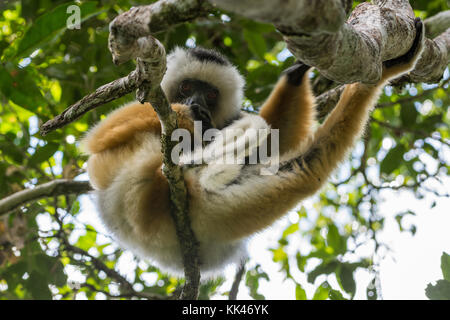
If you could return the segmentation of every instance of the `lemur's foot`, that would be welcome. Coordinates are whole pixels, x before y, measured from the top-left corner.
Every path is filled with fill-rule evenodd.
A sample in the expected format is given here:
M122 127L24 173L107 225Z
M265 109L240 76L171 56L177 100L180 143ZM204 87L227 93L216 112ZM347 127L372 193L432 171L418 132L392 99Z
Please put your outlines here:
M416 18L414 22L416 30L416 35L413 43L409 51L405 54L399 57L383 62L384 71L383 72L383 78L391 78L402 74L408 72L413 69L416 62L419 58L422 52L424 46L424 42L425 36L424 27L423 23L420 18Z
M297 86L301 85L303 77L305 74L311 67L307 65L302 62L297 60L292 66L283 71L284 74L286 74L288 83L294 86Z

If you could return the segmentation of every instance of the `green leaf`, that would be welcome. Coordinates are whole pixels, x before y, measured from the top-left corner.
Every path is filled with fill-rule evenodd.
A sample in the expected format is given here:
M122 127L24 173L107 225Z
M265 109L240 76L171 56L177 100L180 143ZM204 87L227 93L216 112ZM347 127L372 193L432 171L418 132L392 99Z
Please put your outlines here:
M353 273L356 267L352 265L346 263L342 263L344 264L341 264L338 272L337 273L338 282L346 292L350 293L352 297L355 295L356 289L356 283L353 276Z
M49 289L48 284L45 278L40 274L36 272L32 272L27 280L26 285L27 288L29 289L33 299L44 300L49 300L53 297Z
M245 283L246 285L249 289L249 293L251 297L257 300L264 300L265 298L264 296L259 293L258 292L260 278L265 279L269 282L269 276L263 271L261 269L260 265L257 265L254 269L248 270L246 274L246 279Z
M245 20L241 22L245 29L253 31L252 32L264 34L272 32L276 31L275 30L274 26L271 24L266 24L258 22L251 20Z
M245 29L243 33L244 37L247 42L249 48L252 53L257 56L261 59L264 59L264 56L267 51L267 48L266 43L264 38L261 34L249 31L250 30Z
M39 254L34 257L34 261L33 268L35 272L39 273L40 276L45 279L46 282L54 284L57 286L64 286L67 280L67 277L64 272L64 268L61 262L58 258L52 257L45 254Z
M298 223L294 223L296 224L292 224L284 230L282 237L282 238L286 238L287 236L296 232L299 230L299 227Z
M5 68L0 68L0 90L1 94L18 105L33 112L36 112L38 107L46 103L41 94L34 81L31 80L31 76L26 72L13 69L9 71Z
M307 300L306 292L305 291L300 284L297 283L296 286L295 295L296 293L296 300Z
M76 246L86 251L95 246L96 242L97 235L95 232L91 232L87 231L85 235L79 237L79 238L75 245Z
M340 234L337 227L333 224L332 224L328 226L327 241L328 246L332 247L334 250L336 254L338 254L345 253L346 249L346 239L340 235Z
M72 205L70 209L70 213L72 216L76 216L80 211L80 202L77 200L75 200Z
M327 263L326 262L322 263L315 268L315 269L308 274L307 278L308 282L313 283L318 276L324 274L330 274L333 272L335 272L338 266L338 262L336 261L332 261Z
M300 252L297 252L296 257L298 269L302 272L305 272L305 268L304 270L307 260L307 258L301 255Z
M71 2L63 4L46 13L39 17L27 31L18 46L15 56L24 56L30 53L39 47L49 42L50 38L65 31L67 27L67 19L71 16L67 12L67 8L72 5L76 5L80 8L81 22L82 22L101 12L101 10L97 9L97 2L93 1L91 1L80 4L75 2Z
M411 127L415 125L419 113L417 111L413 103L406 103L401 105L400 113L400 117L402 121L403 124L407 127Z
M330 286L328 282L326 281L322 283L316 290L313 297L313 300L324 300L328 299L330 290Z
M35 166L47 160L51 157L52 157L54 153L58 150L59 146L59 144L53 143L49 143L44 146L37 149L33 155L29 158L29 160L28 164L31 166Z
M435 286L431 284L428 285L425 291L426 291L426 296L431 300L450 300L450 281L444 280L438 280Z
M337 290L331 289L329 292L329 298L332 300L349 300L345 298L344 298L341 292Z
M450 255L444 252L442 255L441 260L441 269L445 280L450 281Z
M389 174L393 172L396 168L398 168L403 161L403 154L405 153L405 149L403 145L399 144L397 146L390 150L382 161L380 165L380 170L382 173Z

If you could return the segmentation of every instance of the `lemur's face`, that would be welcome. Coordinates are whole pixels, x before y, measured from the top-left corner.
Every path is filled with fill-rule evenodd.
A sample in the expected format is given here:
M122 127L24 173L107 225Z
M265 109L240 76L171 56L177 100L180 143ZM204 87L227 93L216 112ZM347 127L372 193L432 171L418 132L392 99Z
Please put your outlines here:
M174 103L180 103L189 106L194 120L198 121L202 121L202 125L204 130L214 127L212 119L213 119L212 115L215 111L218 104L220 92L216 87L204 81L193 79L185 79L180 82L174 98Z

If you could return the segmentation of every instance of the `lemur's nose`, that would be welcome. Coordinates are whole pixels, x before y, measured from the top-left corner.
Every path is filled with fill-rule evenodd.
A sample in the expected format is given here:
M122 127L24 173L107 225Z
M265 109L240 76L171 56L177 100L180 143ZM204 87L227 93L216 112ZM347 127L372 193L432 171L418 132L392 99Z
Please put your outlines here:
M195 116L195 118L204 121L210 121L212 117L211 113L209 109L199 104L195 104L197 103L190 105L190 107Z

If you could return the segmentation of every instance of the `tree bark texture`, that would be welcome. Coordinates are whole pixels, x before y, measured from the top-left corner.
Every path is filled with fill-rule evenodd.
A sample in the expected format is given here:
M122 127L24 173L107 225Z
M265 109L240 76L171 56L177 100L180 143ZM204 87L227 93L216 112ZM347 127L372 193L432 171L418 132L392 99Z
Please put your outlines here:
M93 190L88 181L78 181L59 179L31 188L20 191L0 200L0 216L1 216L19 208L29 203L48 197L72 194L82 194Z
M340 83L350 83L354 82L375 83L381 78L382 62L400 56L408 51L415 36L414 14L408 0L379 0L372 3L364 2L355 8L345 23L345 3L337 0L273 0L269 1L249 0L209 0L218 7L259 21L273 24L282 32L290 50L297 58L307 64L316 67L323 76ZM445 12L425 23L432 29L431 36L441 31L440 35L432 39L427 39L424 53L409 77L413 82L435 82L440 79L450 60L450 44L449 13Z

